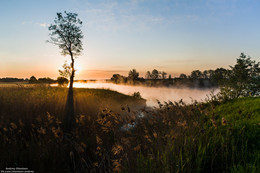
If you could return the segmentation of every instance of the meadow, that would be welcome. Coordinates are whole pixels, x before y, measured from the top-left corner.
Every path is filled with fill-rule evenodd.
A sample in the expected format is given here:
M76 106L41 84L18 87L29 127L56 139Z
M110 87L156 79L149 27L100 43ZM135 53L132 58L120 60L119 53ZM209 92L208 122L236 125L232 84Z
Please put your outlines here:
M210 172L259 172L260 168L260 97L248 97L222 101L212 97L204 103L193 102L188 104L181 101L158 103L158 108L145 108L145 100L131 96L124 95L114 91L99 89L74 88L74 103L76 119L76 126L72 134L63 134L62 123L67 93L67 88L28 85L24 86L20 85L9 87L0 86L0 170L9 167L26 167L37 172ZM69 135L69 139L64 139Z

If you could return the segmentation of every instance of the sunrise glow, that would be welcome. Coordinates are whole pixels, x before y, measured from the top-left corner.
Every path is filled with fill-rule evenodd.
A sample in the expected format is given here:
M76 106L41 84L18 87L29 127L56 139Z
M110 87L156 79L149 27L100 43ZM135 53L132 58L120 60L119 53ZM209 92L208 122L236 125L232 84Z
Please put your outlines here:
M59 75L58 70L66 60L70 61L69 57L62 56L58 47L46 42L49 38L48 27L52 22L57 12L69 11L76 12L83 22L82 31L84 35L82 55L77 58L75 64L76 72L75 79L108 79L114 74L120 74L127 75L129 71L134 68L144 77L146 71L156 69L167 72L173 76L177 76L181 73L189 74L193 70L200 70L215 69L219 67L227 68L229 64L233 64L242 51L257 60L260 56L260 52L258 48L260 37L259 31L260 27L258 20L260 6L258 1L247 2L241 1L181 1L177 0L169 1L140 1L136 0L120 1L111 1L65 0L61 6L59 2L54 2L49 0L40 2L31 0L17 1L0 1L0 10L4 15L0 16L1 25L0 32L0 42L1 48L0 57L1 61L0 68L0 77L11 77L28 78L32 76L57 78Z

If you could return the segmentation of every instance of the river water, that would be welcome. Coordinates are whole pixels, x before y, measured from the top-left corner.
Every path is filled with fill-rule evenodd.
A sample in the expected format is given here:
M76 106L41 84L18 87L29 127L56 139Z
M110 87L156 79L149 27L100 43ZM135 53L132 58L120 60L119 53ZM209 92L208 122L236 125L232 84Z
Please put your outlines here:
M75 82L74 85L75 88L91 88L108 89L116 91L127 95L131 95L135 92L140 92L140 93L142 97L143 98L147 100L146 104L148 105L146 106L158 106L157 101L158 99L160 102L169 101L179 101L181 98L184 102L188 103L190 103L193 101L191 100L204 101L206 97L207 99L207 95L210 95L213 90L215 94L216 94L218 90L208 89L197 89L183 88L161 87L150 87L140 86L124 85L120 85L111 83L101 82Z

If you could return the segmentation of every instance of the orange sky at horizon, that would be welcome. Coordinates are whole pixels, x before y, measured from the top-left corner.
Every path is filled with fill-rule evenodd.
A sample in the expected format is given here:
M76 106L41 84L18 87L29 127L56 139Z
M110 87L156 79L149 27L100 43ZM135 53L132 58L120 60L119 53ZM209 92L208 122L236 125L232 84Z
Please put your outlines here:
M140 77L145 77L146 72L149 71L151 72L153 69L157 69L159 71L163 71L167 73L167 78L170 73L172 77L177 77L182 73L187 74L185 75L190 75L191 71L195 70L199 70L202 71L211 69L215 70L217 68L221 67L225 68L229 68L229 66L225 66L225 67L217 65L211 65L206 66L202 64L198 66L195 66L198 68L194 68L190 67L186 64L186 69L184 64L181 66L176 67L173 71L171 68L160 67L160 66L152 68L131 68L121 69L117 68L113 69L112 68L108 69L85 69L81 67L77 68L79 66L76 66L76 70L75 79L78 80L99 79L109 79L111 78L113 74L119 74L124 76L128 76L129 71L133 69L136 69L139 74ZM32 77L30 76L34 76L37 78L49 77L53 79L55 79L60 76L59 75L58 69L63 69L60 67L56 68L52 68L53 66L48 67L48 69L43 66L42 68L38 66L34 66L36 67L28 67L27 70L18 68L14 70L14 68L0 68L0 78L12 77L13 78L24 78L24 79ZM60 66L62 65L61 63Z
M111 78L113 74L118 74L126 76L128 76L128 72L132 69L126 70L117 70L119 71L113 70L97 70L91 69L93 70L86 70L76 71L75 79L78 80L97 79L109 79ZM53 79L56 79L59 75L58 70L55 74L55 72L46 71L42 70L34 70L34 72L31 68L30 70L22 71L24 72L11 70L9 71L4 71L0 70L0 74L1 74L0 78L4 78L8 77L13 78L25 78L23 79L30 78L31 76L35 76L37 78L49 77ZM140 71L137 70L138 73L139 71L140 76L141 77L145 77L145 75L146 71ZM172 75L172 77L176 77L181 73L168 73ZM161 71L158 69L157 69L157 70Z

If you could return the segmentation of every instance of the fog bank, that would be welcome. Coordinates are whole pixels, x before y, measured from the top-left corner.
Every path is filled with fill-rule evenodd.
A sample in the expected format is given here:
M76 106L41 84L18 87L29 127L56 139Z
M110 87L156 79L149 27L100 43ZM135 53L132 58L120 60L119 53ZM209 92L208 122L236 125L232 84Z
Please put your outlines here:
M147 100L147 106L158 106L157 101L158 100L162 102L166 101L179 101L181 98L184 102L189 103L193 100L202 101L210 94L213 89L197 89L181 88L159 87L151 87L139 86L123 85L119 85L111 83L99 82L89 82L85 83L79 82L75 82L74 85L75 88L93 88L108 89L116 91L127 95L131 95L135 92L140 92L140 93L142 97L143 98ZM218 90L215 90L214 93L217 93Z

